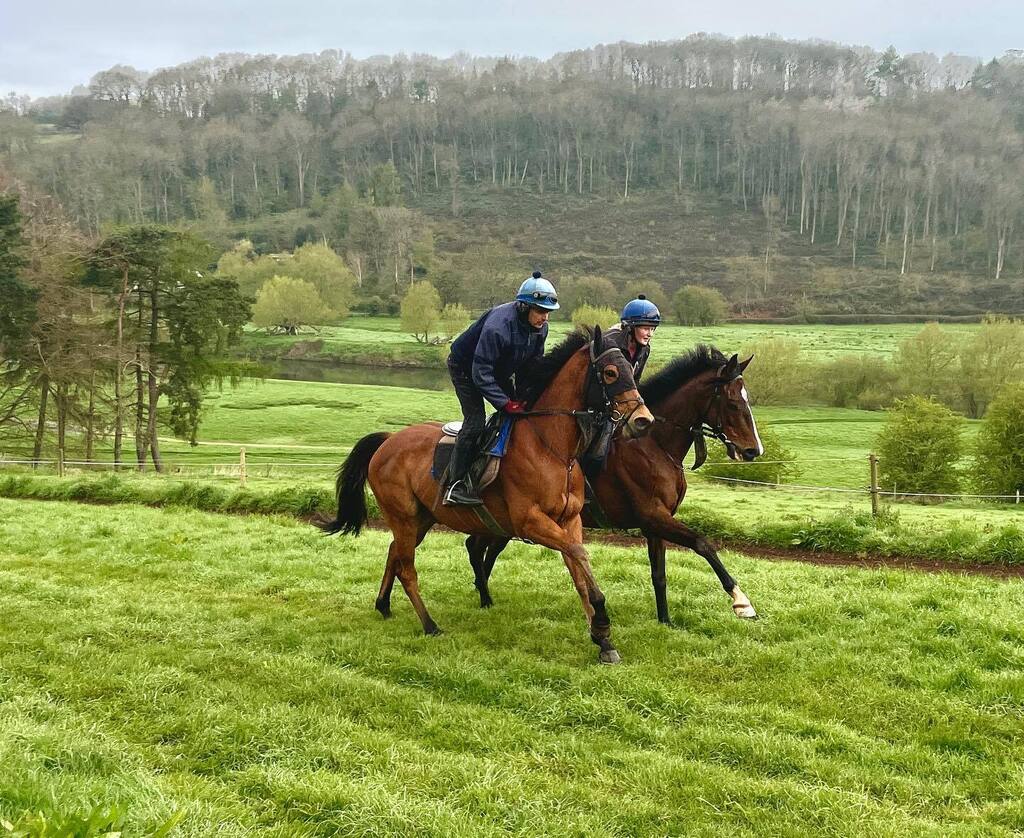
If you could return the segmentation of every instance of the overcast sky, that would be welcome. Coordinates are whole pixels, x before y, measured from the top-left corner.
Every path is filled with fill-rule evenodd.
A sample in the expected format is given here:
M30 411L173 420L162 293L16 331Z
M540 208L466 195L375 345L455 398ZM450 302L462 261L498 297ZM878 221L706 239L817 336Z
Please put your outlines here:
M337 47L360 57L416 51L446 56L460 50L482 55L533 55L544 59L559 51L619 41L671 40L701 31L737 36L775 33L789 39L817 38L881 48L894 44L901 52L930 51L940 55L951 52L989 58L1024 45L1024 0L858 0L717 0L571 0L567 2L531 0L361 0L162 0L0 0L0 95L12 90L36 96L63 93L100 71L120 62L148 71L219 52L294 54Z

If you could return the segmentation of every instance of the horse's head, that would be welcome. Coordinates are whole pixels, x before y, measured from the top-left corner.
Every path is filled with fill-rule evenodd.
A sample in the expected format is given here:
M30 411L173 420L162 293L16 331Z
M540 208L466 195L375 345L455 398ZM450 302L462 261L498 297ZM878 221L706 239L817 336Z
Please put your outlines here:
M752 360L753 356L741 362L735 353L717 372L711 383L711 394L704 416L705 423L725 445L731 459L751 461L765 453L756 427L743 379L743 372Z
M595 326L590 344L590 373L587 386L586 405L588 409L611 411L611 418L618 424L623 424L623 432L626 436L633 437L641 435L652 426L654 419L637 390L632 368L622 351L613 341L605 339L599 326Z

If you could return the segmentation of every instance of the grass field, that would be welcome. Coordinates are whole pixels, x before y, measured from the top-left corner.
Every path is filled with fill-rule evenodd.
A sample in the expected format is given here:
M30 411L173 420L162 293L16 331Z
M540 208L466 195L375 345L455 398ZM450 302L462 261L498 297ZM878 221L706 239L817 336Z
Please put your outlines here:
M697 558L673 553L668 568L677 629L655 623L645 564L618 548L594 548L595 569L607 593L623 666L598 667L567 574L556 556L537 548L515 546L496 572L496 606L480 612L458 537L429 535L418 561L424 595L447 635L425 639L401 591L396 593L396 617L385 624L372 608L387 539L374 531L356 540L327 539L291 519L221 517L192 511L0 501L0 660L0 815L16 820L29 810L59 815L117 803L133 835L180 815L179 835L508 835L1009 835L1024 828L1022 583L898 572L827 569L726 557L763 616L756 624L736 621L710 575Z
M901 341L913 336L923 328L922 324L859 325L852 326L804 325L729 324L713 327L689 327L667 324L657 330L652 363L658 364L691 348L699 342L712 343L723 351L737 352L756 341L769 338L783 338L797 341L810 360L830 360L841 354L868 354L888 356L894 352ZM269 358L282 356L299 340L323 339L323 347L319 354L345 362L410 365L442 367L447 354L447 348L418 343L401 329L399 318L352 315L340 326L324 327L319 334L296 337L268 335L261 331L250 329L246 333L242 348L253 356ZM549 341L558 339L573 327L567 321L552 321ZM965 324L943 324L950 334L965 334L979 327Z
M308 509L311 497L329 503L333 488L333 473L353 443L369 432L399 429L413 422L456 418L457 408L453 393L378 386L268 380L243 382L239 387L210 393L200 439L229 443L191 448L178 441L163 444L171 478L200 483L188 491L193 496L205 486L238 488L239 445L247 446L247 485L253 497L231 502L230 509ZM1003 527L1024 527L1024 506L958 501L934 505L893 504L905 537L878 541L866 531L842 541L829 536L819 543L815 533L800 534L801 525L865 513L871 508L867 494L736 488L708 479L698 472L688 476L691 486L680 515L716 537L740 538L781 547L803 537L802 545L825 549L862 551L868 543L882 554L899 553L987 561L986 548L977 539L995 537ZM800 470L794 481L801 485L863 490L869 482L867 456L885 417L882 413L840 409L763 407L757 410L758 420L775 428L785 445L797 455ZM159 486L168 479L127 476L121 482L142 487L135 496L117 489L101 489L100 496L135 497L166 497L169 490ZM1022 563L1024 556L1001 555L994 560ZM973 437L978 423L967 422L965 443ZM732 472L742 479L744 465L735 465ZM73 465L68 471L73 478L84 473ZM290 493L279 504L274 495L279 492ZM96 496L85 486L80 496ZM18 474L16 469L5 468L3 474ZM18 495L37 493L19 489Z

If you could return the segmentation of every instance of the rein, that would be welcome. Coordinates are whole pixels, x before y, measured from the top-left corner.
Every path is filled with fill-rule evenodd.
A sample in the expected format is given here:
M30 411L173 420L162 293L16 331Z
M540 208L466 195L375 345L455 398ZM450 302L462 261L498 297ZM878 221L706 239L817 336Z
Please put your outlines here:
M604 409L550 409L528 410L513 415L517 420L538 417L564 416L576 419L579 435L574 451L567 456L556 450L533 423L526 423L543 447L555 458L565 462L566 472L565 506L558 520L560 524L569 505L572 471L577 459L590 445L594 437L594 429L604 421L611 420L616 429L629 420L638 409L645 404L642 397L621 400L625 404L633 404L628 413L623 413L608 394L607 388L598 371L598 361L608 353L622 351L613 346L595 357L592 352L588 362L589 374L583 400L588 401L590 388L595 381L600 385Z
M712 398L707 408L692 425L688 426L662 416L654 415L655 421L671 425L692 434L695 459L690 470L697 470L707 459L706 439L711 438L719 440L728 448L736 446L725 432L722 423L724 385L742 376L737 376L727 381L716 377ZM714 411L717 415L717 420L713 425L707 417ZM682 470L685 465L676 461L669 454L669 459Z

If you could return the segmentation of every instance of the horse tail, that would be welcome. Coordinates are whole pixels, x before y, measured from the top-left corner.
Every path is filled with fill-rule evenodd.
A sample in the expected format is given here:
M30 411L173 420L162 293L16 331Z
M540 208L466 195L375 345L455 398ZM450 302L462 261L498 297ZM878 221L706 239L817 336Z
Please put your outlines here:
M377 432L364 437L356 443L343 465L339 468L336 483L336 493L338 508L335 520L318 523L318 527L328 534L338 533L358 535L368 518L365 492L369 464L373 456L390 435L386 432Z

